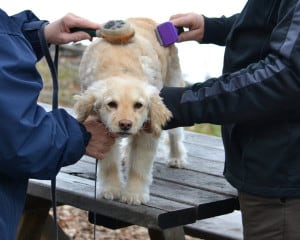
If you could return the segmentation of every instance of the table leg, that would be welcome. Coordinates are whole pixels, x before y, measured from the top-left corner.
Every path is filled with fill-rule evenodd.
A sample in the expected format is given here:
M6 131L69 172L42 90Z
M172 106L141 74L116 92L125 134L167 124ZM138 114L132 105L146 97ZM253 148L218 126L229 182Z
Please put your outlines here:
M49 209L51 208L51 202L43 199L31 196L28 195L26 201L25 207L22 215L20 221L18 229L17 238L19 240L24 240L28 239L33 240L40 240L41 238L42 232L44 225L49 213Z
M24 210L19 223L17 235L17 240L42 240L40 239L47 240L53 240L56 236L54 223L53 218L49 215L49 211L52 206L51 201L29 195L27 197ZM68 240L70 239L59 227L59 240Z

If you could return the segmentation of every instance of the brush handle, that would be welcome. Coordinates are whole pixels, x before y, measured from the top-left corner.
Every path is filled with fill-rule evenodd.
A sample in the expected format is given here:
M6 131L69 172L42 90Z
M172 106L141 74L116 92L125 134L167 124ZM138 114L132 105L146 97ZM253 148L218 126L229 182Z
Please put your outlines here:
M183 27L179 27L175 26L177 30L178 35L179 35L185 31Z
M72 28L70 29L71 33L78 32L78 31L82 31L87 33L92 37L99 37L98 35L98 31L93 29L84 28L80 28L74 27L76 28Z
M73 33L74 32L83 31L87 33L92 37L97 37L102 38L109 42L114 43L124 43L130 40L134 35L134 30L131 26L129 22L121 20L112 20L108 22L105 22L107 23L101 25L101 28L97 30L86 28L80 28L74 27L76 28L72 28L69 30Z
M101 30L106 32L106 35L111 36L120 35L120 36L124 35L124 29L128 28L128 22L126 25L126 22L122 20L111 20L102 25L102 29ZM100 30L96 30L87 28L80 28L77 27L70 29L71 33L81 31L83 31L87 33L92 37L102 37L102 35L100 32Z

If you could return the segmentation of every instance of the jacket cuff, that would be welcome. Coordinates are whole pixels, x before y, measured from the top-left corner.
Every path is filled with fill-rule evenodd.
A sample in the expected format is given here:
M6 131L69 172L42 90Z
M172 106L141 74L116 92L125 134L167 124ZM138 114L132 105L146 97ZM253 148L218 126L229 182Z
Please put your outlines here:
M39 37L39 31L42 27L44 24L48 24L50 22L42 20L39 20L37 21L28 22L24 24L22 29L23 33L26 38L30 43L38 59L40 59L43 57L43 53L42 48Z
M183 94L190 88L174 87L163 87L160 93L160 97L161 96L163 101L167 108L171 111L172 115L172 117L163 128L165 130L178 127L187 126L193 125L190 118L189 117L185 111L185 103L182 103L182 98Z
M219 33L223 31L220 30L224 27L220 24L219 18L209 18L205 16L203 16L204 18L204 23L205 29L202 41L200 42L203 43L216 43L219 45L223 45L224 42L223 35Z

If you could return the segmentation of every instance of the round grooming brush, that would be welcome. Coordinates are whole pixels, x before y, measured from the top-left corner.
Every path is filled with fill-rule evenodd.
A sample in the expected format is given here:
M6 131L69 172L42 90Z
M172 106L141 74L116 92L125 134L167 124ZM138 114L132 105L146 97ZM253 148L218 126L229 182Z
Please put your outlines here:
M106 23L102 24L100 29L96 30L83 28L73 28L72 27L71 32L83 31L87 33L92 37L100 37L111 43L123 43L128 41L133 37L135 32L133 28L131 26L129 22L121 20L111 20Z

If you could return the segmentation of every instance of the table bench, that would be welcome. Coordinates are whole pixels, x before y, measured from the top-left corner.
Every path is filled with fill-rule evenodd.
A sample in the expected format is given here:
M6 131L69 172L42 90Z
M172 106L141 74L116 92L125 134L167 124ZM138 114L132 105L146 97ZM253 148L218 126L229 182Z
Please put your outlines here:
M188 163L185 169L168 168L165 160L164 151L160 149L155 160L153 172L153 182L150 190L151 194L149 203L137 207L116 201L101 199L94 200L94 192L95 160L85 155L77 164L62 168L56 179L56 196L58 205L68 205L88 211L90 221L96 220L96 224L114 229L131 225L138 225L148 228L150 239L157 240L184 240L185 233L200 237L202 232L207 239L215 234L206 233L201 226L201 220L230 213L239 208L236 190L226 182L222 174L224 162L224 152L221 138L185 131L185 143L188 154ZM28 191L28 198L19 229L18 239L39 240L51 205L51 181L30 180ZM95 212L96 217L92 216Z

